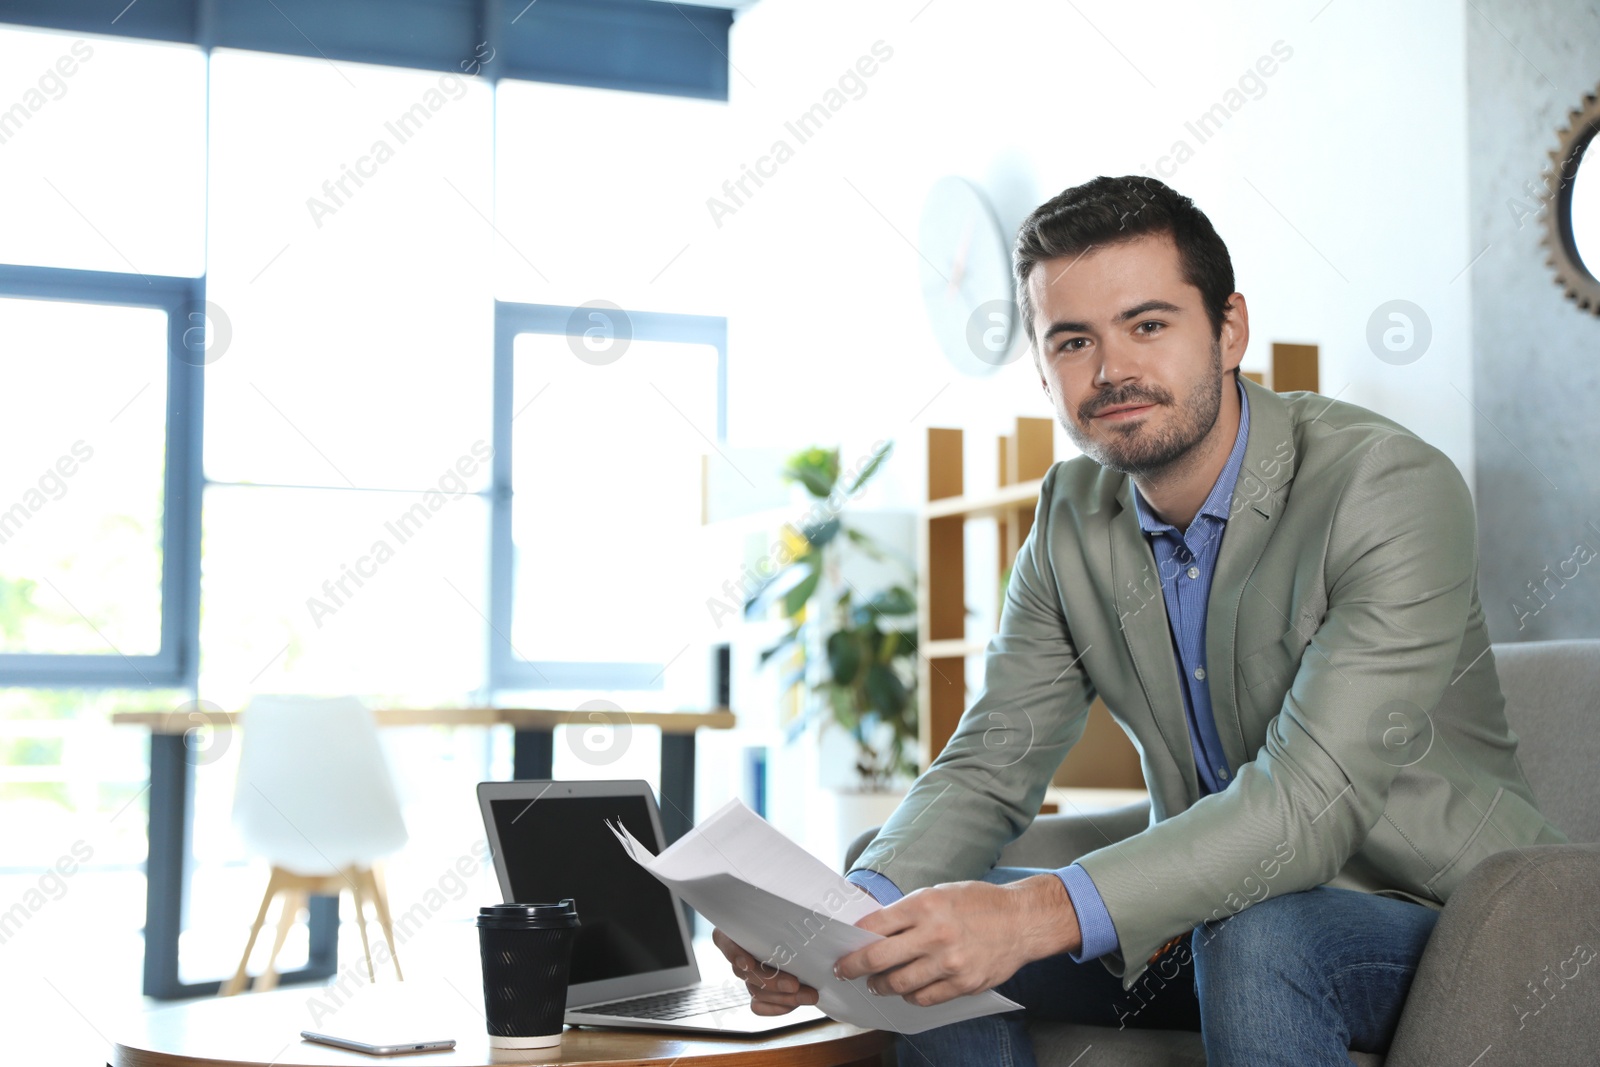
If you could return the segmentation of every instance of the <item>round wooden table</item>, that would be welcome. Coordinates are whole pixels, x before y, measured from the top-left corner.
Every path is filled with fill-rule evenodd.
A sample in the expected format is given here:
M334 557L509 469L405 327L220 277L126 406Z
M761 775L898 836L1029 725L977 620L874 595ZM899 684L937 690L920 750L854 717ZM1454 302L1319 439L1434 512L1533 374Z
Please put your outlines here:
M338 1031L338 1013L313 1019L311 990L304 988L197 1001L151 1011L140 1018L116 1043L114 1067L225 1067L283 1065L302 1067L349 1067L353 1064L438 1065L540 1064L669 1065L695 1067L878 1067L893 1035L827 1019L755 1037L721 1037L660 1031L580 1028L566 1028L560 1048L520 1051L490 1049L474 987L445 981L436 999L429 999L429 1018L418 1027L417 1038L454 1037L457 1047L447 1052L374 1057L304 1040L300 1030ZM357 991L352 999L368 1009L398 987L381 983ZM406 993L414 998L421 983L406 982Z

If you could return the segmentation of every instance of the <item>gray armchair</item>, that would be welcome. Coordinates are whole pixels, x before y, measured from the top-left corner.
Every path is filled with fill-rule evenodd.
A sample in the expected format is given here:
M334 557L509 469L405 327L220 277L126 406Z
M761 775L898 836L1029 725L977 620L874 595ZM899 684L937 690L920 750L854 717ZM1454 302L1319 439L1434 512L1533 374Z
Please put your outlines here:
M1350 1052L1352 1062L1368 1067L1555 1065L1600 1064L1600 775L1600 640L1567 640L1493 645L1509 723L1519 742L1518 757L1543 812L1573 843L1510 849L1481 862L1450 897L1429 940L1388 1056ZM1037 1022L1029 1027L1041 1067L1204 1067L1206 1061L1199 1034ZM1142 831L1148 823L1147 803L1088 816L1042 815L1000 855L999 865L1056 868L1096 848ZM872 829L858 837L847 852L846 870L876 834Z

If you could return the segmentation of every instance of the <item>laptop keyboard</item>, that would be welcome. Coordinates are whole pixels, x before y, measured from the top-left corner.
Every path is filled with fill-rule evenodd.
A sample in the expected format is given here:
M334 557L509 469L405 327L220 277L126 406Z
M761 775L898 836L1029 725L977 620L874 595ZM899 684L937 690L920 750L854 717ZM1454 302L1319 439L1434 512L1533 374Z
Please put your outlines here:
M746 986L716 985L699 987L633 998L580 1009L585 1014L601 1015L658 1020L671 1020L718 1011L733 1007L748 1006L751 997Z

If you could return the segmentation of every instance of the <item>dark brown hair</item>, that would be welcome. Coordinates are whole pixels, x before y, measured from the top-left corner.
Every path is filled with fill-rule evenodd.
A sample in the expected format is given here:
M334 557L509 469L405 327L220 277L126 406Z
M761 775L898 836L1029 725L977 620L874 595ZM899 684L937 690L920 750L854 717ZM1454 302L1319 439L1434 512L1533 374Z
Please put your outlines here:
M1155 178L1137 175L1102 176L1068 189L1038 207L1019 227L1013 253L1013 269L1020 315L1030 343L1038 356L1028 282L1032 270L1043 260L1080 255L1091 247L1109 245L1150 234L1168 234L1175 242L1184 279L1200 291L1214 340L1220 338L1221 325L1235 282L1230 254L1205 214L1187 198Z

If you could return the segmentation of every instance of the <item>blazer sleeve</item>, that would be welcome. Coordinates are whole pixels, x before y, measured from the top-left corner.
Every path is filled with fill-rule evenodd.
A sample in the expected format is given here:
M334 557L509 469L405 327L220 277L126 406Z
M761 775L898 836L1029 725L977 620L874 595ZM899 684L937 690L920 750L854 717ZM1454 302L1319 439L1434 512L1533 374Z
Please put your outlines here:
M1034 522L1017 555L1003 601L998 630L987 644L983 687L947 743L851 869L875 870L908 894L916 889L946 882L981 878L994 864L1003 848L1032 823L1058 765L1083 733L1094 693L1066 620L1048 559L1050 502L1060 462L1046 473Z
M1360 846L1385 809L1391 784L1404 761L1394 751L1429 728L1427 714L1441 699L1460 651L1477 574L1475 518L1468 487L1447 455L1414 437L1397 433L1378 439L1351 469L1334 498L1324 565L1329 605L1257 754L1238 769L1232 784L1130 838L1078 858L1102 895L1119 936L1119 950L1100 958L1130 989L1163 941L1194 928L1196 937L1254 902L1328 883Z

